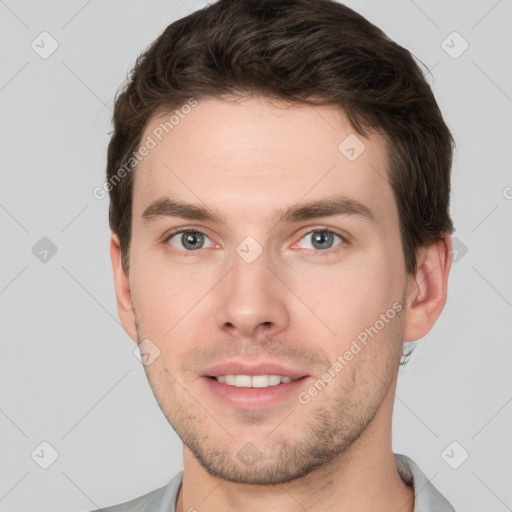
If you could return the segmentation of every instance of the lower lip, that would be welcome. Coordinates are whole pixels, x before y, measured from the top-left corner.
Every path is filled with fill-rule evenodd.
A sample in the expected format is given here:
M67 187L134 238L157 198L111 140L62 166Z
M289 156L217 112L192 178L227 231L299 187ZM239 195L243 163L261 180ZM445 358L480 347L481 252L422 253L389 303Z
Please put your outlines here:
M219 382L214 378L204 377L205 382L211 393L221 400L229 405L238 409L252 410L263 409L277 404L293 395L298 395L299 390L303 387L305 382L308 377L303 377L290 382L264 388L247 388L232 386Z

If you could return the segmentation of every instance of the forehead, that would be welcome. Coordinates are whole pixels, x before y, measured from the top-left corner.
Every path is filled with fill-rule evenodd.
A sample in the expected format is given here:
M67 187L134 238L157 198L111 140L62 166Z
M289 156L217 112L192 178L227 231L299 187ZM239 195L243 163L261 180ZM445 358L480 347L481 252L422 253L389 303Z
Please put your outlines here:
M274 210L303 201L321 198L328 195L339 194L369 206L380 216L395 208L393 195L388 183L386 141L380 134L372 134L369 139L358 134L341 111L333 107L322 107L284 103L253 97L241 100L204 99L185 111L160 115L150 120L140 143L151 148L137 166L134 183L134 216L140 216L146 207L156 199L167 196L198 204L210 205L217 210L251 221L272 214Z

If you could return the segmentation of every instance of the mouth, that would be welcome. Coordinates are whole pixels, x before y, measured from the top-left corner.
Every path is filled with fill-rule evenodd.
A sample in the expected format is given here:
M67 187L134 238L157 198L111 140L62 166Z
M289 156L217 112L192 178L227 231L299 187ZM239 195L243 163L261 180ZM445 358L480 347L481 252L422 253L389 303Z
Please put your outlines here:
M290 399L299 392L304 383L310 376L299 370L294 370L280 365L263 363L253 366L235 363L224 363L207 369L203 375L203 380L206 384L208 393L222 403L236 409L255 410L267 408L278 404Z
M275 375L221 375L209 377L220 383L239 388L266 388L288 383L297 380L287 376Z

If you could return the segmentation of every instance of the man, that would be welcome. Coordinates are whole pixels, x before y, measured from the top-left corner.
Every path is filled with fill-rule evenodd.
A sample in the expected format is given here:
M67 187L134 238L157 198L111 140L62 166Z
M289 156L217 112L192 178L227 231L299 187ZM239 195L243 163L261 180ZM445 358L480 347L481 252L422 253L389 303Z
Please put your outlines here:
M417 341L429 332L444 307L451 260L449 197L453 140L427 83L412 56L357 13L331 0L222 0L171 24L138 60L128 83L115 102L113 135L109 146L106 188L110 191L111 254L119 314L126 332L139 345L146 374L161 409L184 443L184 470L165 487L107 511L356 510L417 512L454 510L410 458L391 452L391 423L394 394L404 341Z

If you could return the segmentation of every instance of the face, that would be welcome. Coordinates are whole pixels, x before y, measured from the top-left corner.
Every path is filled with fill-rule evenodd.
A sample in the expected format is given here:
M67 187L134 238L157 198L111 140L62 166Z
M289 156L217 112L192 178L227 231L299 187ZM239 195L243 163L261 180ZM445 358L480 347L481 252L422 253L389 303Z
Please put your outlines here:
M160 127L170 115L151 119L142 140L151 137L156 143L135 171L129 281L138 343L144 342L155 359L144 368L159 405L187 448L210 474L235 482L268 484L282 483L304 475L346 451L380 419L384 407L391 414L389 405L402 348L407 283L396 204L388 180L385 139L375 133L368 139L357 134L343 114L334 108L287 105L254 98L234 101L203 99L166 134Z

